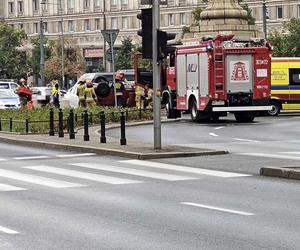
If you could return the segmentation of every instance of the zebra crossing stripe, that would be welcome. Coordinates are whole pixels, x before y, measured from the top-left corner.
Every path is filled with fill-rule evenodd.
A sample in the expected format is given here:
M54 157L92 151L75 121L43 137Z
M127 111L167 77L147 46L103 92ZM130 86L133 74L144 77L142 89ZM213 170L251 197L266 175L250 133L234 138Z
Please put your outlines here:
M17 191L26 190L26 189L10 185L0 183L0 192L7 191Z
M31 167L24 167L28 169L44 172L51 173L52 173L65 176L73 177L77 178L90 180L98 182L113 184L117 185L120 184L126 184L141 183L141 181L132 180L128 179L114 177L103 175L89 173L72 170L53 167L45 166L33 166Z
M5 227L0 226L0 232L2 232L8 234L19 234L19 232L15 231Z
M50 187L55 188L63 188L76 187L85 186L80 184L68 182L63 181L44 177L26 174L8 170L0 169L0 176L3 177L7 178L21 181Z
M123 163L136 165L160 169L164 169L182 172L198 174L205 175L220 177L226 178L239 177L245 177L250 176L252 175L236 173L231 172L227 172L212 170L198 168L194 168L185 166L175 165L156 162L137 160L125 160L123 161L118 161Z
M132 175L145 177L164 180L170 181L189 180L194 179L198 179L192 177L175 175L171 174L160 173L142 170L136 169L127 168L115 166L106 165L94 163L76 163L72 164L68 164L71 165L77 166L85 168L101 170L106 171Z
M284 155L276 154L260 153L238 153L238 155L242 155L255 156L271 158L282 159L299 160L300 160L300 156Z

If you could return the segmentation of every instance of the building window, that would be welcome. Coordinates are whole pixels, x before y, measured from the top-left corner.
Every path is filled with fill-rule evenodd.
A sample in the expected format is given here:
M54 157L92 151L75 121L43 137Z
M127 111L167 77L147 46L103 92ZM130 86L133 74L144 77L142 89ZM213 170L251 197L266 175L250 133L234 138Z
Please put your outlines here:
M33 0L32 4L33 2L33 11L38 11L39 9L39 4L38 0Z
M18 11L19 13L23 13L24 6L23 3L24 5L23 1L18 1Z
M38 27L38 23L34 23L33 28L33 33L38 33L38 29L39 31Z
M128 17L122 17L122 28L124 29L128 29Z
M58 32L61 32L62 30L62 22L60 21L58 21L58 27L57 25L58 29Z
M9 2L8 5L8 10L9 14L10 14L14 13L14 2Z
M186 13L180 13L180 24L182 25L186 25L187 23L187 18Z
M23 29L24 27L24 25L22 24L20 24L18 25L19 29Z
M111 17L111 29L117 29L117 18L113 17L112 19Z
M74 5L74 0L68 0L67 5L68 3L68 9L73 9L75 4Z
M74 21L73 20L69 20L68 23L68 31L70 32L74 32L75 31L74 26Z
M46 34L48 31L48 23L47 22L43 22L43 30Z
M128 5L128 0L122 0L122 5Z
M116 6L117 4L117 0L111 0L111 4L112 6Z
M95 28L96 30L100 30L101 28L100 23L100 19L98 18L96 19L95 20Z
M94 5L96 7L100 7L100 0L95 0Z
M90 23L88 19L85 19L84 22L84 29L87 31L91 30L90 29Z
M84 0L84 8L86 9L90 8L90 0Z
M283 17L283 7L277 7L277 19L282 19Z
M174 24L174 14L168 14L168 24L169 26L173 26Z

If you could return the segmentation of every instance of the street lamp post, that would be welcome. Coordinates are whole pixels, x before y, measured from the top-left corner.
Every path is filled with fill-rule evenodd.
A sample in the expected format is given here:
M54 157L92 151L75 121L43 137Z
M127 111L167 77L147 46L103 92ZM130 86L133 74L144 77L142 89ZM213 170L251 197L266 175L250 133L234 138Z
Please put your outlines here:
M39 4L44 5L48 4L52 5L56 5L60 6L59 11L61 15L61 49L61 81L62 87L65 87L64 70L64 28L63 21L64 23L63 14L63 4L62 6L63 0L61 0L59 4L55 3L46 2L48 1L46 0L41 0L41 3Z
M41 82L41 86L45 86L45 62L44 45L44 24L42 18L40 21L40 72Z
M267 39L267 9L265 0L262 1L263 21L263 30L265 39Z

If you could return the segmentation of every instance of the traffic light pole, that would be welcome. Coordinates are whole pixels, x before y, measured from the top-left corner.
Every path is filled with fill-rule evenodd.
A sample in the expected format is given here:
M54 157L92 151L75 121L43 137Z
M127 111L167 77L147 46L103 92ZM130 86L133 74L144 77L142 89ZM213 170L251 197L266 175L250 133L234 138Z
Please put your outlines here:
M153 99L154 104L153 108L154 130L154 149L160 149L162 148L161 143L161 87L160 80L161 82L160 61L158 60L157 41L157 32L160 26L160 9L159 0L153 0L152 7L152 19L153 23L152 32L152 36L153 68L153 88L154 92Z

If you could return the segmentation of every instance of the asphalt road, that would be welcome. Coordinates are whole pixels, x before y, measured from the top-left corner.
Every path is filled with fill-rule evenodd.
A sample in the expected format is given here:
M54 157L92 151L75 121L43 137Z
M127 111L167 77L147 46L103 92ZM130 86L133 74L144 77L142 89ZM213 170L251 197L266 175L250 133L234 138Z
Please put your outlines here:
M178 158L175 166L172 161L140 161L111 157L105 157L47 150L0 144L0 249L44 249L187 249L300 249L300 213L299 182L244 174L244 170L228 172L225 167L230 163L222 160L222 156L197 158L198 164ZM225 171L207 170L212 168L213 162ZM238 155L247 159L254 156ZM210 163L206 165L208 158Z

